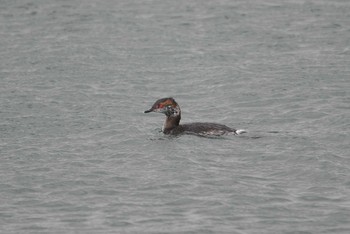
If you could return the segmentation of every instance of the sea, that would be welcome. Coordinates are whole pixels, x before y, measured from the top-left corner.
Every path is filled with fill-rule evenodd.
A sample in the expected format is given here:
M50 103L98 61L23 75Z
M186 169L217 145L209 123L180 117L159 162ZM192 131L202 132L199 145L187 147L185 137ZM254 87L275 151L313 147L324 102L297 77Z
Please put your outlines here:
M296 0L290 1L268 0L261 1L249 0L100 0L0 0L0 234L29 233L199 233L266 234L278 233L303 234L350 233L350 0ZM236 136L204 137L189 135L168 136L161 132L165 116L158 113L144 114L156 100L172 96L182 108L182 123L199 122L221 123L236 129L243 129L247 132Z

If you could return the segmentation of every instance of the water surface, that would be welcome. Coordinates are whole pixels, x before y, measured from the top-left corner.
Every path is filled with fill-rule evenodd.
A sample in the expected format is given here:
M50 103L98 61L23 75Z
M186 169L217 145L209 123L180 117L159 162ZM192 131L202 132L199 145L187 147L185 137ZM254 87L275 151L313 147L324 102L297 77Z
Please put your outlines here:
M349 145L350 5L348 1L198 1L28 1L4 1L0 8L0 117L0 232L5 233L350 233L350 172ZM183 122L216 122L248 131L245 135L211 139L193 136L169 137L159 133L164 117L158 114L142 114L156 99L172 95L181 106Z

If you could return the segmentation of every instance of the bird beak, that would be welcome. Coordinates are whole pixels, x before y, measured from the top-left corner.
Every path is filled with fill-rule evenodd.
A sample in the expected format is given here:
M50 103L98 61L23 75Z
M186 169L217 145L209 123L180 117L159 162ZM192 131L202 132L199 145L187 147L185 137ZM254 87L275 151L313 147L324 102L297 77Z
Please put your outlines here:
M151 109L144 111L144 113L148 113L153 112L153 111L152 107Z

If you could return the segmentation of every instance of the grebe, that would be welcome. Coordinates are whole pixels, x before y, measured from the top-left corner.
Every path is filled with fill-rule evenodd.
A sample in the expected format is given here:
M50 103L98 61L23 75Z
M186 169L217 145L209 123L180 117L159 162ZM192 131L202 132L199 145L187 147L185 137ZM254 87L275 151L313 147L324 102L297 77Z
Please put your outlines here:
M171 97L167 97L169 98L164 98L157 100L149 110L144 111L144 113L148 113L153 112L162 113L166 115L166 119L161 131L165 134L174 134L174 135L183 133L188 134L193 134L203 136L218 136L228 134L239 134L245 132L244 130L237 130L229 127L225 125L214 123L198 123L180 124L181 115L181 111L179 106L175 100Z

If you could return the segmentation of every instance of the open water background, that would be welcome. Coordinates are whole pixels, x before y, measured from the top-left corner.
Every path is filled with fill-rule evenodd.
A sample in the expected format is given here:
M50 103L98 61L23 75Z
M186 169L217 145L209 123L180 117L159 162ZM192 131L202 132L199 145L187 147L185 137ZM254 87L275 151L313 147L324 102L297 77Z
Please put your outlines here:
M148 0L144 1L91 1L2 0L0 6L0 151L0 233L350 233L350 93L350 1L341 0L249 1L245 0L195 1ZM193 136L168 137L159 132L164 117L158 114L142 114L155 100L172 95L182 107L183 122L200 121L213 121L249 131L244 135L211 139Z

